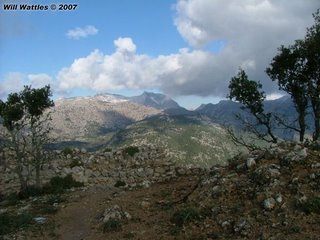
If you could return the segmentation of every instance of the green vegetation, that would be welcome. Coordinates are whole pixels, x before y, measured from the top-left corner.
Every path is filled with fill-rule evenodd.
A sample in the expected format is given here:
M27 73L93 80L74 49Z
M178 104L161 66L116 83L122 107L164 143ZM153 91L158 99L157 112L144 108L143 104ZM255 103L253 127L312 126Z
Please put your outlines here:
M127 128L117 133L111 141L112 146L117 147L140 144L145 145L151 144L166 150L179 166L192 165L202 167L208 167L214 164L224 164L226 160L235 155L239 150L235 146L223 129L210 123L202 122L191 117L183 116L174 117L159 116L141 121L131 125Z
M297 206L297 207L307 214L316 213L316 214L320 214L320 199L319 197L316 197L309 199L305 202L301 203L300 202Z
M112 152L112 148L106 148L102 151L105 152Z
M197 209L191 208L184 208L186 209L177 210L173 215L171 219L171 222L175 224L176 226L181 228L184 225L194 220L199 220L200 218L200 214Z
M32 222L32 217L31 215L27 213L23 213L18 215L13 215L6 213L2 213L4 214L0 214L0 236L3 235L16 231L18 229L20 229L28 227Z
M69 165L70 169L71 168L78 166L78 167L83 166L83 164L80 160L74 159L73 159L71 163Z
M50 182L46 185L45 185L43 189L44 193L54 193L52 194L62 193L67 189L69 189L75 187L82 187L83 185L83 183L78 182L74 180L71 174L68 175L64 177L61 177L57 176L50 179Z
M47 110L54 106L54 102L50 98L52 95L50 87L49 85L38 89L31 88L31 86L24 86L24 89L18 93L13 93L9 94L6 101L4 102L0 99L0 116L2 120L2 124L6 130L5 134L8 140L7 142L9 145L15 152L15 164L18 166L14 169L19 178L21 191L24 192L28 187L28 182L32 176L30 171L28 174L23 174L23 170L26 166L29 169L34 169L35 174L35 184L37 188L40 188L40 172L44 163L50 160L46 154L44 154L44 147L49 141L48 135L51 129L48 123L51 119L50 114ZM30 157L25 157L28 152Z
M113 232L120 231L122 229L121 222L119 220L113 219L109 219L108 221L104 223L103 228L103 232Z
M67 147L63 149L62 152L64 155L65 156L70 155L68 154L72 155L72 151L73 152L71 148Z
M126 183L123 181L119 180L115 183L114 187L119 187L126 186Z
M129 146L125 148L124 148L123 152L128 155L132 157L137 153L139 152L139 148L135 146Z

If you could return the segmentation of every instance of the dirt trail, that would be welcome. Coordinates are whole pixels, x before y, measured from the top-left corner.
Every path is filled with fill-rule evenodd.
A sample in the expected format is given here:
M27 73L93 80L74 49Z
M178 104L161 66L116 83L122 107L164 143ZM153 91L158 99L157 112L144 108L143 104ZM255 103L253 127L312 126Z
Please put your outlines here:
M103 210L113 191L109 190L90 189L84 192L76 192L72 194L71 198L72 200L54 216L54 219L57 224L56 234L58 235L58 239L65 240L98 239L103 238L103 234L97 229L99 225L99 218Z

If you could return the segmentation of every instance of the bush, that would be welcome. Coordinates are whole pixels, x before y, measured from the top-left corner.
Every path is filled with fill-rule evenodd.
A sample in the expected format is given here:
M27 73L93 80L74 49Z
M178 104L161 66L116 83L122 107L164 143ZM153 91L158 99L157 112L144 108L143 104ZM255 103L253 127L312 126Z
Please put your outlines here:
M67 147L63 149L62 152L66 157L69 153L71 155L73 151L72 150L71 148Z
M196 209L192 208L187 208L176 211L171 218L171 222L175 224L177 227L181 227L185 224L191 222L192 220L196 220L200 219L200 215L198 211Z
M18 229L24 228L30 225L32 221L32 217L30 214L24 213L21 214L16 216L5 213L4 214L0 214L0 236L3 235L13 232Z
M103 152L112 152L112 149L110 148L105 148Z
M316 214L320 214L320 198L316 197L315 198L309 199L306 202L298 204L298 208L299 208L307 214L316 213Z
M33 185L29 186L23 191L20 191L19 194L18 193L20 199L26 199L30 197L38 196L43 194L43 193L42 189L37 187Z
M104 223L103 230L103 232L113 232L120 231L122 229L121 224L122 223L118 220L114 219L109 219L108 221Z
M131 156L132 157L137 153L139 152L139 148L135 146L131 146L124 148L123 152L127 155Z
M20 199L19 198L18 194L15 192L13 192L9 194L5 197L5 202L7 206L13 206L18 204Z
M115 183L114 187L119 187L126 186L126 183L123 181L119 180Z
M62 177L57 176L52 178L51 178L49 183L45 186L44 187L44 192L47 193L63 193L65 189L69 189L75 187L82 187L83 185L83 183L78 182L74 180L71 174L66 175L68 176Z
M73 159L71 163L69 165L70 169L71 168L78 166L81 167L79 166L83 166L83 163L81 161L74 159Z

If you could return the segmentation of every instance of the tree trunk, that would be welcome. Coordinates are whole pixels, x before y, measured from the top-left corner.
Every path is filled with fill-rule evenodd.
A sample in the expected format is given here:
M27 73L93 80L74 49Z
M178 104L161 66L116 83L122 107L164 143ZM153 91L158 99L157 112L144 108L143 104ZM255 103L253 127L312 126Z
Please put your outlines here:
M299 138L300 142L303 142L304 140L305 131L306 127L305 120L305 109L302 110L298 112L299 116L299 125L300 129L299 134L300 135Z
M315 115L314 123L315 127L315 130L313 136L313 140L316 141L319 139L320 131L320 114L318 113L313 114Z

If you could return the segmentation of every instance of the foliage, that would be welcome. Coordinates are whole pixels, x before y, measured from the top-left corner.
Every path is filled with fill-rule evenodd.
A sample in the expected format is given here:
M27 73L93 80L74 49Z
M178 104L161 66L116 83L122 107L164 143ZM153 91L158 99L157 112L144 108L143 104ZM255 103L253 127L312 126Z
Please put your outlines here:
M108 221L104 223L103 228L103 232L113 232L120 231L122 229L121 222L119 220L113 219L109 219Z
M36 186L40 189L40 172L44 162L48 160L47 156L43 154L44 150L44 145L49 141L48 136L49 131L51 130L48 124L51 114L45 111L55 105L50 98L52 94L49 85L38 89L31 88L31 86L24 86L24 88L21 92L9 94L6 102L0 101L0 116L2 119L2 123L7 131L7 137L9 146L13 148L15 152L16 168L16 172L19 178L21 191L25 191L28 186L28 182L31 177L31 169L35 169L35 176ZM22 174L24 169L28 169L27 174ZM32 158L26 158L27 153Z
M243 110L248 109L255 118L257 122L255 125L247 121L240 116L236 116L245 124L246 131L247 130L254 134L258 139L263 140L267 142L271 142L276 143L277 139L274 135L272 131L271 120L271 113L264 113L264 107L263 102L265 99L265 93L261 90L262 86L260 82L257 82L253 80L249 80L247 75L244 70L240 69L237 75L232 78L229 84L229 93L228 98L231 100L235 100L239 102L243 105Z
M128 155L132 157L137 153L139 152L139 148L135 146L129 146L125 148L124 148L123 152Z
M112 152L112 149L110 148L106 148L102 151L105 152Z
M69 155L70 154L71 156L72 152L72 149L68 147L67 147L63 149L62 152L64 155L65 156Z
M299 129L291 125L287 125L280 119L279 123L299 133L300 135L300 140L302 143L304 139L304 135L306 128L305 117L307 109L308 104L307 89L307 81L305 73L305 62L301 45L301 41L296 41L296 44L288 47L281 46L278 50L278 54L274 57L270 65L266 70L266 72L273 81L277 81L280 89L288 93L291 97L298 115Z
M30 225L32 221L32 217L30 214L24 213L17 215L13 215L6 213L2 213L4 214L0 214L0 236L3 235L13 232L18 229L24 228Z
M314 198L308 199L307 201L302 203L298 204L298 208L300 209L304 212L308 214L314 213L319 214L320 214L320 198L316 197Z
M175 224L177 227L181 227L185 224L190 222L194 220L198 220L200 218L200 214L199 213L196 209L192 208L183 208L185 209L178 210L175 212L171 218L171 222Z
M115 183L114 187L119 187L126 186L126 183L123 181L119 180Z
M51 178L49 183L48 184L44 186L43 191L46 193L52 193L56 194L57 193L61 193L65 191L63 190L69 189L75 187L82 187L83 185L83 183L78 182L74 180L71 174L66 175L68 176L62 177L57 176L52 178Z
M71 168L78 166L81 167L79 166L83 166L83 164L80 160L74 159L73 159L71 163L69 165L70 169Z
M13 193L9 193L7 196L6 195L4 199L7 206L11 206L16 205L18 204L20 199L19 198L18 194L15 192L11 192Z
M296 131L300 133L300 141L304 141L304 135L306 127L305 116L307 114L308 100L310 100L313 112L315 132L312 139L317 140L320 135L320 101L319 97L320 93L320 16L319 10L313 15L315 22L307 31L305 38L302 40L296 40L294 44L287 47L281 46L278 50L278 54L273 59L270 65L266 70L267 73L273 81L277 81L280 89L288 93L292 99L298 114L298 118L299 128L289 125L284 124L284 126ZM281 125L283 122L279 121Z

